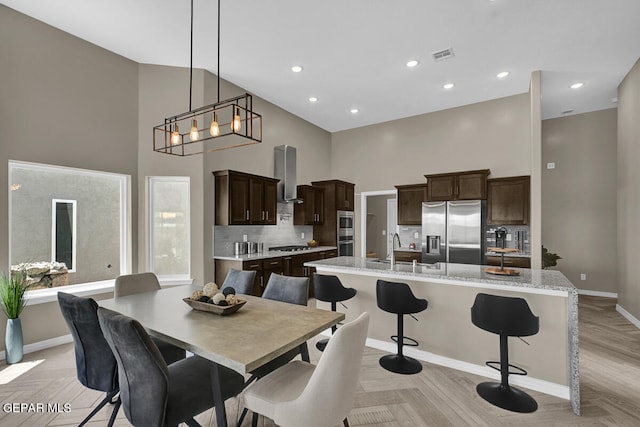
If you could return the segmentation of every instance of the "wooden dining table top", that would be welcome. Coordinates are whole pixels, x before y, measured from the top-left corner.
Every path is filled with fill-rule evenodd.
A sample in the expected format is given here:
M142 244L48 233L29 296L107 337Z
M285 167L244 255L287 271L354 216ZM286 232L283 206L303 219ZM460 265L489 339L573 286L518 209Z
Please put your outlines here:
M181 299L191 296L193 291L200 288L190 285L184 285L154 291L98 301L100 306L126 315L139 321L151 335L159 338L202 357L234 370L241 374L245 374L263 365L291 349L297 347L312 337L345 319L345 314L246 295L239 295L240 299L248 301L237 312L224 316L209 312L194 310Z

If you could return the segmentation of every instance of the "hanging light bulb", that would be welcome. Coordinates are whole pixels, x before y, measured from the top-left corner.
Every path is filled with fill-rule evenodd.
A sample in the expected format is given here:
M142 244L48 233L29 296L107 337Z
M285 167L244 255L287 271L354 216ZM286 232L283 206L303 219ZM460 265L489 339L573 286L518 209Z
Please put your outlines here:
M171 134L171 143L172 145L176 145L180 144L181 140L180 134L179 131L178 124L175 124L175 126L173 131Z
M220 132L219 126L217 120L217 115L214 111L213 115L212 120L210 127L210 132L211 136L215 137L219 136Z
M198 120L194 119L192 121L192 126L190 132L190 137L191 141L197 141L199 138L199 134L197 126L197 121Z
M241 124L240 111L239 107L235 106L235 114L232 122L231 127L234 132L239 132L241 128Z

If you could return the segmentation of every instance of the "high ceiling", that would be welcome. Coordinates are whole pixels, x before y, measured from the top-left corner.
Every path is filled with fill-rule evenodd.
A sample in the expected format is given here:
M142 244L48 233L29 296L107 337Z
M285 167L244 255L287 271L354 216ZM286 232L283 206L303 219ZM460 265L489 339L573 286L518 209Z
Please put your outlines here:
M333 132L527 92L532 71L542 70L542 110L544 119L616 107L617 86L640 56L640 1L636 0L326 0L318 1L282 0L221 0L221 77L329 131ZM189 67L190 0L0 0L2 4L137 62ZM194 0L194 66L217 73L217 4L215 0ZM455 56L437 63L432 57L433 53L451 47ZM408 60L420 61L414 69L406 66ZM574 82L584 82L581 89L569 89ZM302 73L291 72L293 65L303 66ZM496 74L506 70L511 74L499 80ZM451 90L442 88L448 82L456 84ZM313 96L319 99L314 104L308 100Z

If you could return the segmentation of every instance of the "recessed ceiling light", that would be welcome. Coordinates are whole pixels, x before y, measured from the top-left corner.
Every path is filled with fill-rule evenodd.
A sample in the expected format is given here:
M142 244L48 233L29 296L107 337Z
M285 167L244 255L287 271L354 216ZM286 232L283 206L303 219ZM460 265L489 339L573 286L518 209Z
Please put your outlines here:
M303 70L302 66L296 65L295 65L291 67L291 70L296 73L298 73L302 71Z
M573 84L569 87L572 89L578 89L582 87L583 87L584 83L580 82L577 82Z
M501 79L506 77L511 73L507 71L504 71L499 73L498 72L497 77Z
M447 83L443 85L443 88L446 89L452 89L454 87L454 83Z
M312 96L308 98L309 102L310 102L314 103L318 101L318 98L313 96Z
M411 68L416 67L419 63L419 61L415 60L409 60L406 64L407 67Z
M351 110L350 108L350 113L353 114L357 114L359 111L359 109L357 108L352 108Z

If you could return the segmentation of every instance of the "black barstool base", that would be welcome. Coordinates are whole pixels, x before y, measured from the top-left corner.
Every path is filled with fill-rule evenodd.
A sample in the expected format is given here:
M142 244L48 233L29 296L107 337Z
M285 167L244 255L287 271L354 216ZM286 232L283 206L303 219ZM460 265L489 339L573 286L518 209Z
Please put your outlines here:
M478 394L484 399L490 403L501 408L515 412L524 413L530 413L536 411L538 407L537 402L529 395L525 392L516 388L509 386L505 386L496 382L485 382L477 385L476 389Z
M416 374L422 371L422 366L420 362L410 357L404 356L395 355L388 355L384 356L379 359L379 364L384 368L389 371L396 373L408 375L409 374Z
M316 347L319 351L323 352L325 349L327 345L329 340L327 339L322 339L316 343Z

